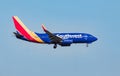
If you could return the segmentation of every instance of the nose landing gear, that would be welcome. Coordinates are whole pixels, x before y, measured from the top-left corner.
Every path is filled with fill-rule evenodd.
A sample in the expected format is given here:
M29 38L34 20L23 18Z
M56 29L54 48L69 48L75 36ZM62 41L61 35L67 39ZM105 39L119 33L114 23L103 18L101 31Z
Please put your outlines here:
M88 47L88 43L87 42L86 47Z
M56 49L57 48L57 44L54 44L53 48Z

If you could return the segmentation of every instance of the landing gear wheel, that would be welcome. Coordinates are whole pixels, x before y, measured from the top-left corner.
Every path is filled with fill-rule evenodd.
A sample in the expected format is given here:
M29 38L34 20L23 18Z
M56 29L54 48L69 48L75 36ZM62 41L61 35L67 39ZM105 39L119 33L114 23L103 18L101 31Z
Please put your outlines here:
M57 48L57 44L56 43L53 47L55 50Z

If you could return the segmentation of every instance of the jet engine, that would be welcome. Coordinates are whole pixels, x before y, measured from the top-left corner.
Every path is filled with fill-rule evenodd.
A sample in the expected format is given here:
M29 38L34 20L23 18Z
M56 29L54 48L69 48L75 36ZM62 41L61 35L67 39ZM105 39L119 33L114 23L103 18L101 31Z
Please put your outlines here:
M73 42L73 40L62 40L62 42L58 45L65 46L70 46Z

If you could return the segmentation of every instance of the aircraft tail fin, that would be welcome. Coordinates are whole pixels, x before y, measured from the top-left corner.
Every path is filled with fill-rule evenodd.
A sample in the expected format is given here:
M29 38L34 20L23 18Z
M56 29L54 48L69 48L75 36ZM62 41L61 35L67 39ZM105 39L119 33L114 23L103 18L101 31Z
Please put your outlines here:
M43 42L35 33L29 30L17 16L13 16L12 19L13 17L14 24L17 31L18 33L19 31L20 35L24 36L27 40L35 42Z
M23 22L16 16L11 17L13 18L14 24L17 31L22 35L29 40L31 38L30 35L31 31L23 24Z

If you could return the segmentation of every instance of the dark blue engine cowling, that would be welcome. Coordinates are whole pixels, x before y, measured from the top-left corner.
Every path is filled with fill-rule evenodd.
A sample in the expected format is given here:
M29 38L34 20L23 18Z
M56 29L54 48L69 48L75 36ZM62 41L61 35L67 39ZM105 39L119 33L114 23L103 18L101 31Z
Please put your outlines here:
M73 42L73 40L64 40L59 44L62 46L70 46Z

